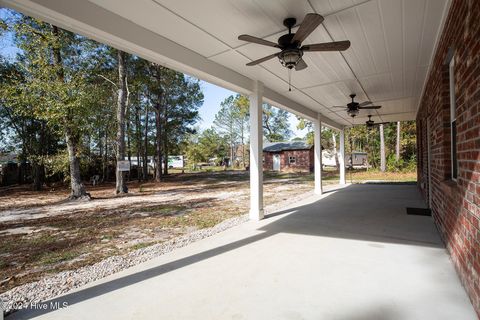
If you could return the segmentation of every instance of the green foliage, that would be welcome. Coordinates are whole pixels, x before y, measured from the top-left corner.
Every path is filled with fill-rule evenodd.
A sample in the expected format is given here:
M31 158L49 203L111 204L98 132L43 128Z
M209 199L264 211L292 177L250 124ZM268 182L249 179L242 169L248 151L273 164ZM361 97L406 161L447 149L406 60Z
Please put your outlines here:
M50 126L62 129L68 128L76 132L85 127L87 114L94 101L90 93L92 84L88 80L88 68L85 64L83 59L77 59L80 52L87 51L85 47L89 41L65 31L61 30L56 35L54 28L50 25L22 15L13 27L15 34L15 44L22 50L22 54L18 61L19 67L26 76L14 79L9 87L4 88L4 93L11 105L17 106L16 114L29 115L47 122ZM52 63L55 58L55 49L64 57L60 64Z
M65 162L65 147L69 142L85 176L103 172L103 178L108 178L108 164L112 161L116 148L116 121L115 113L118 95L117 50L12 11L8 16L8 22L0 20L0 28L12 34L15 46L19 49L18 57L10 62L0 59L0 132L2 136L0 148L11 150L21 149L21 154L24 159L46 165L47 176L70 174ZM198 109L203 103L203 94L198 80L131 55L126 55L128 92L126 115L127 154L140 155L144 158L155 154L155 146L159 146L165 156L181 152L186 135L193 132L192 126L199 120ZM92 159L100 159L100 168ZM9 136L4 140L3 135Z
M228 154L229 147L226 139L220 135L212 128L211 129L207 129L200 133L190 134L186 149L188 164L191 169L196 169L196 164L200 162L207 162L213 158L217 159L215 165L219 165Z
M7 31L8 27L7 28L7 23L5 21L1 20L0 21L0 35L4 34L2 33L6 31Z
M196 170L197 168L197 163L204 161L205 161L206 158L204 154L203 154L198 142L199 142L199 138L198 134L196 134L192 133L192 134L187 135L187 145L186 149L187 163L191 170Z
M396 157L394 153L390 153L387 158L387 162L386 163L387 167L387 171L392 172L411 172L415 171L417 166L416 159L415 155L407 159L402 158L402 157L397 160L396 161Z
M416 170L416 134L415 121L403 121L401 124L400 159L396 161L396 134L397 122L384 125L385 148L386 148L387 171L396 172L411 172ZM352 149L355 151L363 151L368 153L368 163L374 168L379 168L380 164L380 145L379 130L377 126L369 130L363 124L346 129L346 152L350 153Z
M263 128L264 136L269 142L286 141L291 138L292 132L290 129L289 120L289 115L288 111L274 107L268 104L263 104Z
M400 158L397 162L395 153L396 147L396 123L391 123L384 125L384 132L386 148L387 167L387 171L396 172L411 172L416 170L416 130L414 121L405 121L401 123L401 139ZM345 147L347 155L353 151L358 151L367 152L369 165L377 169L380 165L380 147L379 130L377 126L369 130L362 124L357 126L346 128L346 143ZM339 142L339 135L333 130L323 127L321 134L322 146L326 149L333 150L334 144L338 150ZM299 122L297 128L301 130L308 129L305 139L308 143L313 144L313 126L311 122L298 117Z
M339 135L335 133L335 131L327 127L322 126L321 137L321 141L322 147L329 150L333 150L334 148L338 148L339 142ZM306 129L308 132L302 140L304 140L308 143L313 145L314 143L313 123L303 118L297 116L297 120L299 121L297 125L297 129L302 130ZM333 139L335 139L335 143L333 143Z
M50 155L43 158L43 163L45 167L45 173L47 177L62 177L64 182L70 182L70 165L68 153L66 150L62 150L54 154ZM90 163L89 164L89 159L85 157L80 157L80 169L83 176L87 175Z
M215 129L228 146L228 153L223 155L222 159L227 156L231 159L230 163L233 167L235 157L240 156L244 165L246 156L243 151L239 156L237 148L242 145L242 150L245 150L246 136L248 131L249 115L249 101L246 96L238 95L228 97L221 103L219 112L215 116L214 125Z
M392 154L392 153L388 155L386 164L388 173L389 172L401 172L403 169L405 165L405 161L401 158L398 160L396 160L396 158L395 154Z
M221 136L213 129L208 129L203 131L199 138L198 143L201 151L204 156L206 161L211 158L216 158L220 160L227 156L228 148L227 141Z
M238 121L237 118L240 114L237 109L236 97L232 95L226 98L221 104L220 109L215 116L214 125L217 129L220 134L227 140L232 148L238 143L239 135L237 128Z

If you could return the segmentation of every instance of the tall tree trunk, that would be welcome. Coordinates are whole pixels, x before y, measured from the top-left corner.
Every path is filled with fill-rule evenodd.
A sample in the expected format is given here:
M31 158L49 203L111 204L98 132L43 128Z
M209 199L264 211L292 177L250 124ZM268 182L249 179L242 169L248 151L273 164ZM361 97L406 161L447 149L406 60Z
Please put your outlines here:
M127 113L126 120L126 127L127 147L127 158L129 162L130 166L130 170L128 176L128 180L130 180L130 175L132 166L131 163L131 158L132 154L131 149L131 136L130 121L129 116L130 118L128 103L127 104L127 108L126 115Z
M384 133L384 129L383 124L380 124L379 128L380 134L380 170L383 172L387 171L386 170L386 161L385 150Z
M118 162L125 160L125 116L127 96L126 71L126 53L120 50L117 52L118 68L119 78L118 87L117 110L117 133L116 140L117 146L116 150L117 152L116 157L117 161L116 174L116 188L115 193L118 194L128 193L128 188L126 184L126 171L120 171L119 169Z
M163 154L164 164L163 173L166 177L168 174L168 146L168 142L167 144L168 138L167 127L168 121L167 106L168 105L164 104L163 109L163 128L162 133L163 133L162 137L163 147Z
M168 140L164 139L163 144L163 154L164 164L163 173L165 176L168 175L168 150L167 141Z
M39 123L40 126L39 131L39 140L34 142L36 146L35 155L41 156L42 160L37 158L32 161L33 189L35 191L41 191L45 176L44 172L43 157L46 153L46 143L47 145L46 136L46 126L44 120ZM35 139L37 138L32 138Z
M87 192L81 180L80 167L80 162L77 154L78 142L78 136L73 132L72 125L72 118L68 115L64 118L65 136L68 152L70 169L71 191L70 199L90 198L90 196ZM58 46L54 46L52 49L54 63L57 68L57 78L59 82L63 83L65 80L63 69L62 55ZM52 32L56 42L60 42L59 29L55 26L52 25Z
M71 199L90 198L90 195L86 191L81 179L80 166L80 162L77 153L78 140L77 136L73 134L72 130L67 125L65 136L67 147L70 166L71 193L70 198Z
M332 129L332 141L334 152L334 157L337 171L340 167L338 156L336 144L336 136Z
M144 142L143 153L144 151L143 158L143 178L144 180L148 180L148 135L149 115L149 111L148 104L146 104L145 107L145 123L144 138Z
M230 152L230 162L229 167L233 168L234 162L234 145L235 144L231 143Z
M162 148L161 137L162 139L161 132L161 123L160 106L158 103L155 108L156 110L155 114L156 132L156 156L155 175L155 179L157 182L161 182L162 178Z
M108 124L105 128L104 135L104 149L103 172L103 176L102 180L104 181L108 181L109 179L108 157Z
M42 187L41 174L41 166L36 160L32 162L33 186L33 190L36 191L41 191Z
M157 100L155 106L155 113L156 135L156 160L157 158L155 169L155 179L158 183L162 181L162 164L163 158L162 149L163 145L162 140L162 107L164 98L164 94L162 86L162 67L154 64L151 64L155 72L156 83L159 91L157 95Z
M399 120L397 123L396 146L396 161L398 162L400 158L400 141L401 137L400 133L401 129L401 124Z
M244 136L245 135L244 128L244 121L242 118L241 127L241 135L242 153L242 167L245 168L245 153Z
M141 179L141 167L140 162L141 164L140 157L140 152L142 143L141 141L141 137L140 116L140 109L138 105L136 105L135 108L135 127L136 147L137 167L137 180L140 181Z

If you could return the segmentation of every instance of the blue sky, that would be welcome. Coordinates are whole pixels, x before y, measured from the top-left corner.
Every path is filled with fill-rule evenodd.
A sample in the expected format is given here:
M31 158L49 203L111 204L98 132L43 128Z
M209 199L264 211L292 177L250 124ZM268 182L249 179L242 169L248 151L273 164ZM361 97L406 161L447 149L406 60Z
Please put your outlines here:
M204 104L199 110L199 112L201 119L197 125L202 129L206 129L211 127L213 123L215 115L220 108L220 103L230 95L234 95L237 93L201 80L201 85L204 95ZM17 48L13 45L11 35L5 34L0 39L0 55L12 59L16 56ZM292 113L290 119L290 127L294 134L294 136L303 137L306 133L306 131L301 131L296 128L298 121ZM4 9L0 9L0 18L5 18L6 10Z
M206 129L211 127L213 123L216 114L220 108L220 103L226 98L231 95L236 95L236 93L234 92L215 85L201 80L201 86L203 90L204 96L204 102L203 106L199 109L200 116L202 120L198 124L201 129ZM298 121L295 115L290 114L290 126L292 130L296 136L303 137L306 133L306 131L301 131L296 128Z

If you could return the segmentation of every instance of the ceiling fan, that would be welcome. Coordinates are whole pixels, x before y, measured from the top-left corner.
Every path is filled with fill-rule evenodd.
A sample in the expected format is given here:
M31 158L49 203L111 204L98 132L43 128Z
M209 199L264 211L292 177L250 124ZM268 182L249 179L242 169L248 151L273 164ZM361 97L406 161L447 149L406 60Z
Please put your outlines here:
M245 64L248 66L253 66L274 58L278 57L282 65L291 71L294 67L296 71L304 70L308 66L302 58L304 52L323 51L342 51L350 48L350 40L343 41L327 42L323 43L302 45L302 43L324 20L323 16L313 13L308 13L300 25L296 33L292 33L292 28L296 23L296 18L288 18L283 21L284 26L288 27L288 33L281 36L277 41L277 43L253 36L244 34L239 36L238 39L249 42L277 48L281 51L251 62Z
M372 115L368 115L369 120L366 121L366 125L367 129L371 130L374 126L383 124L387 124L390 122L386 122L376 123L372 120L371 119Z
M379 109L382 107L380 106L371 106L369 105L373 103L371 101L367 101L360 103L359 103L353 100L356 96L356 94L351 94L350 96L352 100L351 102L346 105L346 110L348 114L349 115L353 118L358 115L360 110L363 109ZM334 106L334 108L345 108L345 106Z

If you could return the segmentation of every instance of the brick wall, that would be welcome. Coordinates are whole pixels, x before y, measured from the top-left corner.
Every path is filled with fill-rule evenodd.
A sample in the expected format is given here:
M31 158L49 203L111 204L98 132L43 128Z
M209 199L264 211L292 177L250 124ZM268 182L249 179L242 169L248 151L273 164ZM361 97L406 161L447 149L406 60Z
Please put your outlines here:
M479 227L480 211L480 0L452 0L452 2L438 46L434 57L417 117L418 171L418 183L424 197L429 201L429 179L431 183L431 205L434 219L453 261L459 275L469 295L478 315L480 315L480 231ZM457 181L451 180L450 121L450 109L449 76L447 58L452 52L455 60L455 96L457 120L457 152L459 168ZM430 178L428 174L428 147L430 141Z
M263 153L264 157L263 170L273 170L273 154L280 154L280 170L283 172L309 172L313 171L314 163L314 154L313 147L309 150L294 150L282 151L278 153L265 152ZM289 163L289 157L296 157L295 163Z
M268 171L273 170L273 153L269 152L263 152L263 170L264 170Z

